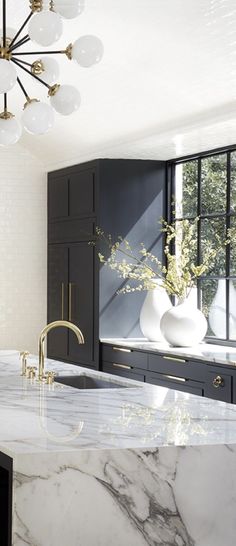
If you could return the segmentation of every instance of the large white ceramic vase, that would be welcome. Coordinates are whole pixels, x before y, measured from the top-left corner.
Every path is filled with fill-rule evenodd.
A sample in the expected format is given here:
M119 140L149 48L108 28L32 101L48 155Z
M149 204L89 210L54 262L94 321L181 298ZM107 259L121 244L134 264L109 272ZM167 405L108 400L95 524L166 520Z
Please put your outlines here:
M178 347L189 347L194 346L201 342L207 331L207 320L203 314L194 303L192 294L190 292L190 296L180 303L166 312L162 317L160 326L163 336L170 345Z
M160 329L160 322L163 315L166 311L172 307L170 299L166 291L162 285L162 279L157 279L152 281L152 282L156 284L156 288L148 291L141 309L140 316L140 328L144 337L151 341L164 341L164 339Z
M218 279L218 285L217 290L209 310L209 323L212 331L216 337L221 338L226 336L226 281L223 279ZM230 337L235 340L236 336L236 291L233 284L232 279L229 283L229 298L230 304L229 321Z

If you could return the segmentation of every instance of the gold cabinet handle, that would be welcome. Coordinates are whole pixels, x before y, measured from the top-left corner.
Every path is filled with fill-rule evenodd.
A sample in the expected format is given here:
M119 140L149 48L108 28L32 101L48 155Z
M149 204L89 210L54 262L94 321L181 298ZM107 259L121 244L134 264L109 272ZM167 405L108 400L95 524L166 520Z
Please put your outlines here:
M223 387L224 385L224 379L219 375L217 376L213 379L213 383L212 381L214 387L216 388Z
M72 321L72 283L69 283L69 305L68 318L71 323Z
M64 320L64 283L61 283L61 320Z
M122 364L113 363L113 365L112 363L113 367L121 368L123 369L127 369L131 370L132 368L132 367L128 365Z
M162 357L166 360L168 360L176 362L186 363L186 360L184 359L173 357L168 356L164 356Z
M116 351L121 352L130 353L133 351L130 349L123 348L117 347L113 347L113 350Z
M164 375L164 377L170 379L181 382L186 382L187 380L187 379L176 376L168 375Z

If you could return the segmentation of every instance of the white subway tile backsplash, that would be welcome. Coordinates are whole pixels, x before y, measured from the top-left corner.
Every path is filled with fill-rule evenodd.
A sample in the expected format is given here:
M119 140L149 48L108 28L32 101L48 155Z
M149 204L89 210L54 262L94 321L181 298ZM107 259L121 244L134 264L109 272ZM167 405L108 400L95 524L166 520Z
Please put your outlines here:
M23 148L17 146L13 147L0 149L0 289L0 349L27 349L31 352L37 352L37 340L40 331L46 323L47 273L47 191L46 174L41 164Z

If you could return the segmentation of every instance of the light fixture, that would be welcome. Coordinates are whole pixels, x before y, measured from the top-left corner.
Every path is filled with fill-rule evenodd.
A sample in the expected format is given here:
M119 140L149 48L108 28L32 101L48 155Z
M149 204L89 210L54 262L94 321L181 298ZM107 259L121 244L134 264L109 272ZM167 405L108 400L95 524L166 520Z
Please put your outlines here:
M88 68L101 61L103 54L103 45L100 39L95 36L89 35L82 36L62 50L50 51L18 51L22 46L31 41L45 47L49 46L61 38L63 30L63 19L73 19L82 13L84 9L84 0L29 0L30 6L30 13L18 31L7 27L6 0L2 0L2 30L0 30L0 93L4 98L4 108L0 116L0 145L7 145L16 143L21 138L22 126L28 133L40 135L47 133L52 127L54 123L54 110L63 115L70 115L79 108L81 101L80 93L76 88L68 84L62 85L58 84L59 70L58 62L50 56L63 53L69 60L75 60L80 66ZM43 102L29 96L18 74L21 70L47 88L49 103ZM8 110L8 94L17 83L26 99L20 124ZM27 24L28 30L27 34L19 38ZM21 58L26 56L32 58L31 62L27 62Z

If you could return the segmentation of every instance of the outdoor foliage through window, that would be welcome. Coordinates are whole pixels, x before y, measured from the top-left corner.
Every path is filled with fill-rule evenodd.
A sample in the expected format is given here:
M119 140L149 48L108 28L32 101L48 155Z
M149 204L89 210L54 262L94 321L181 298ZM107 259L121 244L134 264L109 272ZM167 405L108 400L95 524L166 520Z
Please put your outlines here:
M227 341L236 340L236 244L225 246L224 242L229 228L236 228L236 151L225 151L227 152L206 156L202 156L176 164L174 188L175 198L175 217L193 219L199 216L197 246L191 249L193 262L200 263L206 245L211 244L214 249L216 235L222 239L222 249L218 254L216 260L205 276L198 280L198 303L208 320L208 336L215 339L219 338Z

